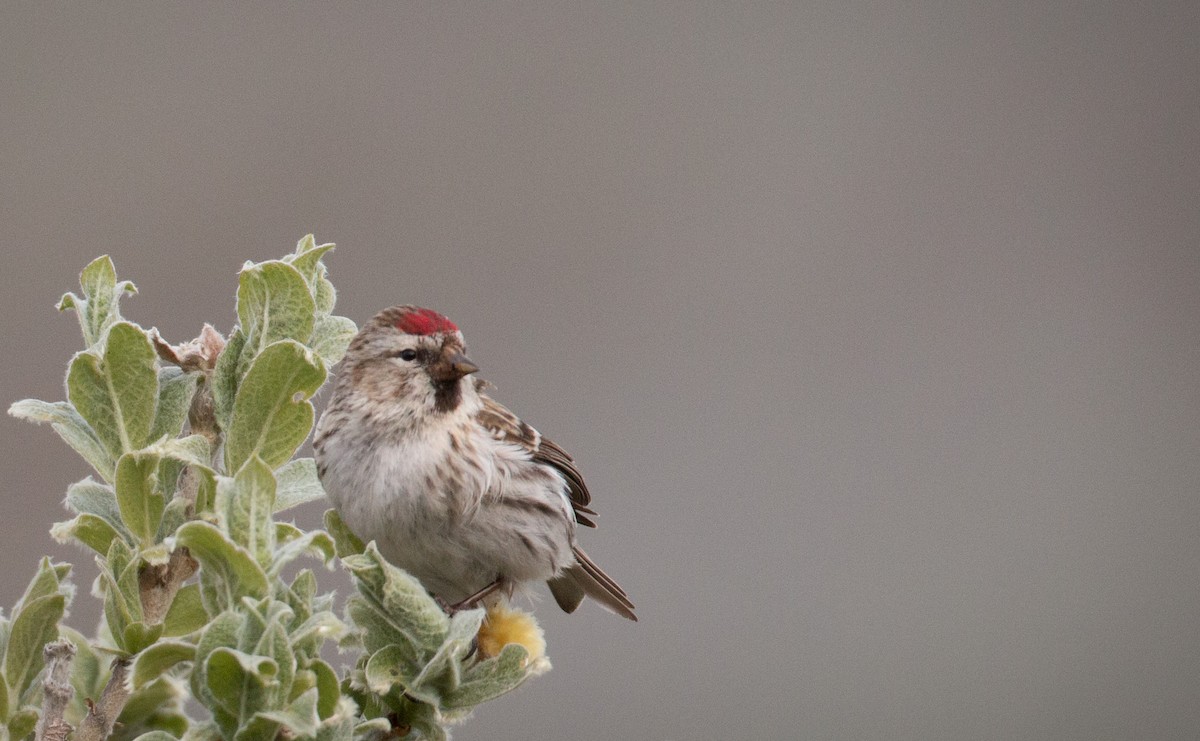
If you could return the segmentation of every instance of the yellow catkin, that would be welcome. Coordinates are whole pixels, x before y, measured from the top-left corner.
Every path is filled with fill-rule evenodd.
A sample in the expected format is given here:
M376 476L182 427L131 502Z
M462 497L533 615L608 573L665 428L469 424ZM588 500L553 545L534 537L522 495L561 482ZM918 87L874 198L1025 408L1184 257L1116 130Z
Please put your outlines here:
M546 645L543 632L531 614L502 604L489 606L478 635L478 649L484 657L497 656L505 645L515 643L523 646L529 654L529 662L536 662L544 657Z

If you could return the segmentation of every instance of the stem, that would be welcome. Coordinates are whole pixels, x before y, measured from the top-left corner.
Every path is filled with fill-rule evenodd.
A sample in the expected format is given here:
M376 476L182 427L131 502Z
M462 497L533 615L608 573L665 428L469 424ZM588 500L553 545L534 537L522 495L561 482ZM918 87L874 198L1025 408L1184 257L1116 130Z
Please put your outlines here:
M69 640L58 640L47 644L44 648L44 657L47 667L43 685L44 697L41 717L36 728L36 741L65 741L73 729L63 718L64 711L74 695L74 690L69 681L76 648Z
M185 581L197 571L199 565L190 555L187 549L181 547L172 552L168 564L156 566L144 565L139 574L139 585L144 621L149 624L161 623L174 600L176 594Z
M89 709L75 737L75 741L104 741L111 734L116 721L130 696L127 680L128 669L131 659L119 658L113 661L111 676L98 701L88 703Z

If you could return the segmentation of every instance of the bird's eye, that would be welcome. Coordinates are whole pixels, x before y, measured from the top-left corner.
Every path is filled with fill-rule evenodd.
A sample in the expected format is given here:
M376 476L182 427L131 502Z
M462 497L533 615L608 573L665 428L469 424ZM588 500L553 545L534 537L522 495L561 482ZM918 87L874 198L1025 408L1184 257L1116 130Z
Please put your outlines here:
M414 361L417 357L417 352L412 349L405 349L396 354L396 356L403 360L408 361Z

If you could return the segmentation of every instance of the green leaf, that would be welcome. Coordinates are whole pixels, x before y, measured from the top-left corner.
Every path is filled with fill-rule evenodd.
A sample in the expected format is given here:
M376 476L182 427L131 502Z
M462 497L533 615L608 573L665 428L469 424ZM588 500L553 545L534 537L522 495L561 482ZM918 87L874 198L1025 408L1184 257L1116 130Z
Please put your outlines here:
M58 625L66 608L66 600L63 594L57 593L37 597L25 602L14 617L4 659L4 677L8 687L17 698L24 694L44 664L42 651L45 644L58 637Z
M326 529L334 540L338 557L344 559L350 556L359 555L365 551L366 546L344 523L335 509L328 509L324 515L324 522Z
M364 676L369 690L379 695L395 699L406 693L411 698L436 706L440 704L441 698L435 687L425 687L416 682L412 669L408 649L399 645L391 645L374 652L367 661L364 671Z
M280 724L265 713L260 712L252 715L248 721L243 722L233 737L233 741L274 741L280 736Z
M204 436L196 434L181 438L170 438L156 442L145 449L145 453L178 461L186 465L209 468L211 451L209 442Z
M183 636L198 630L207 624L209 617L201 598L199 585L195 584L184 585L177 593L164 619L164 636L171 637Z
M194 660L197 648L192 644L180 641L160 640L140 653L134 660L131 673L131 681L134 689L139 689L157 679L178 663Z
M269 657L275 662L276 671L266 707L279 707L285 704L290 694L292 683L296 670L296 658L291 648L288 635L278 620L268 624L254 651L256 655Z
M524 647L516 643L506 645L496 657L480 662L465 673L462 681L458 688L444 698L444 707L448 709L469 708L513 690L531 674L527 669L529 654Z
M119 649L125 650L125 631L131 625L143 621L138 582L138 562L129 546L123 540L115 539L110 544L107 555L101 560L99 579L103 587L105 620L115 643Z
M165 436L173 438L179 435L187 418L193 396L196 390L201 374L196 372L188 373L176 367L168 366L159 370L159 392L154 423L148 436L150 440L157 440Z
M202 571L219 579L223 590L223 604L227 607L236 604L241 596L264 597L270 591L267 575L248 551L235 543L211 523L200 521L191 521L179 528L174 539L176 545L187 547L194 558L201 563Z
M223 709L243 720L248 719L254 711L265 708L268 700L268 689L274 682L279 668L272 659L224 647L214 649L205 661L207 687L212 696Z
M177 737L165 731L155 730L137 736L133 741L178 741Z
M449 618L414 577L385 561L372 541L362 555L346 557L343 562L351 572L360 593L359 600L382 617L391 628L390 635L373 636L369 632L363 641L370 651L398 642L397 635L420 647L440 647L449 629Z
M156 730L164 731L173 735L183 735L189 726L188 721L182 710L182 700L186 697L181 683L173 677L165 676L132 692L118 719L120 729L129 735ZM112 738L120 737L115 732Z
M330 315L336 303L336 290L330 281L322 277L317 279L313 291L316 307L317 315Z
M255 455L245 462L233 479L221 477L218 484L218 510L224 514L223 522L224 528L237 544L245 548L265 568L270 565L275 548L275 531L271 515L274 506L276 484L272 470Z
M312 615L290 633L289 640L294 652L299 655L316 656L322 645L327 640L338 640L346 633L346 626L332 612L322 611Z
M352 320L344 316L328 315L323 315L315 321L310 347L323 359L328 366L332 366L342 359L351 341L357 332L357 326Z
M311 458L300 458L288 462L275 472L277 483L277 494L275 504L275 512L280 512L324 497L325 493L317 475L315 461Z
M112 486L96 481L89 476L82 480L72 484L67 488L66 503L69 509L78 514L92 514L110 521L114 526L120 523L120 515L116 500L116 493Z
M14 617L28 604L34 600L59 593L65 586L62 582L69 575L70 567L66 564L53 564L48 557L43 557L40 562L33 578L13 610Z
M318 715L323 720L330 718L337 710L338 701L341 697L340 684L336 673L330 665L322 660L316 659L311 662L308 668L315 674L316 688L318 692Z
M316 246L314 235L310 234L302 238L298 243L294 253L284 257L283 261L293 265L303 276L310 285L325 274L324 266L321 261L324 255L336 247L332 242Z
M242 377L239 366L239 360L245 348L246 337L240 328L235 328L228 339L216 362L212 376L212 391L214 403L214 414L222 430L229 430L236 393Z
M289 729L294 736L305 737L312 737L316 732L321 720L317 713L318 697L318 691L314 688L303 693L287 705L286 710L262 713L262 717L272 720Z
M77 651L72 664L71 683L76 692L67 715L72 718L79 718L86 712L85 701L89 698L99 698L108 676L107 668L111 657L102 658L93 648L89 639L68 626L60 626L60 635L73 643Z
M106 553L114 539L124 539L122 533L109 521L96 515L84 513L77 516L69 521L57 523L51 528L50 533L55 540L61 543L65 543L74 540L102 555Z
M280 545L271 556L269 572L272 576L278 576L284 567L303 555L310 555L320 558L328 565L336 556L334 541L327 533L318 530L306 532Z
M253 358L272 343L287 339L306 344L312 336L315 307L313 297L306 280L297 268L282 261L269 261L245 266L241 272L237 300L237 310L240 326L248 339L245 351Z
M8 732L12 739L22 739L30 735L34 730L39 718L38 709L27 707L13 714L9 720L7 726Z
M308 435L313 423L314 409L309 399L325 381L325 370L319 358L302 345L289 339L268 346L254 360L238 390L226 444L226 465L228 471L236 471L253 455L258 455L272 470L287 461Z
M127 322L118 322L110 327L102 358L90 351L78 354L71 362L67 381L68 395L73 405L113 456L143 448L149 440L159 390L154 351L148 338L140 328Z
M156 491L155 480L160 460L159 456L136 453L128 453L121 456L117 463L115 486L117 503L121 514L122 521L142 547L153 545L165 505L163 493Z
M56 402L52 403L31 399L26 399L12 404L7 412L12 416L39 424L49 422L56 433L83 458L107 481L112 481L114 473L115 456L107 449L95 432L69 402Z
M123 293L136 294L136 289L130 281L117 282L115 268L109 256L104 255L91 262L81 273L80 283L83 294L82 298L72 293L65 294L57 306L60 311L73 309L77 311L84 339L88 346L93 346L102 340L107 329L120 318L118 302Z
M208 692L205 671L207 657L219 647L236 647L246 619L243 615L230 611L225 611L216 616L203 631L197 643L194 668L190 679L193 695L199 700L204 701L206 706L212 707L211 696Z
M111 541L115 536L132 543L133 538L123 524L116 498L116 493L112 486L98 482L89 477L71 485L67 490L66 505L80 516L68 522L56 524L51 530L51 535L61 542L73 538L96 551L101 556L106 555Z
M156 642L163 633L163 624L148 625L143 622L134 622L126 625L122 636L121 647L130 654L137 654Z
M414 684L426 691L436 688L439 697L456 690L461 681L461 663L470 651L484 617L484 610L477 609L457 613L450 619L450 628L444 641L414 680Z

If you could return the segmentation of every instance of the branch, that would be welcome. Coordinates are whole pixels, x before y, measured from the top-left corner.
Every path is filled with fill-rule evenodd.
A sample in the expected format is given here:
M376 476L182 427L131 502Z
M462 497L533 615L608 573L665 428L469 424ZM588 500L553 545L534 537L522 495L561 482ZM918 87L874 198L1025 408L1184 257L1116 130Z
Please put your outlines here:
M198 564L186 548L177 548L171 555L168 563L158 566L144 565L139 574L139 588L144 620L149 624L161 623L170 607L178 591L185 581L197 572Z
M112 673L98 702L88 701L88 711L73 741L103 741L111 735L114 725L130 696L127 677L130 659L118 658L112 663Z
M44 648L44 657L47 668L43 682L44 696L42 714L36 729L36 741L65 741L73 729L63 718L64 711L74 695L74 690L69 680L76 647L69 641L60 639L47 644Z

